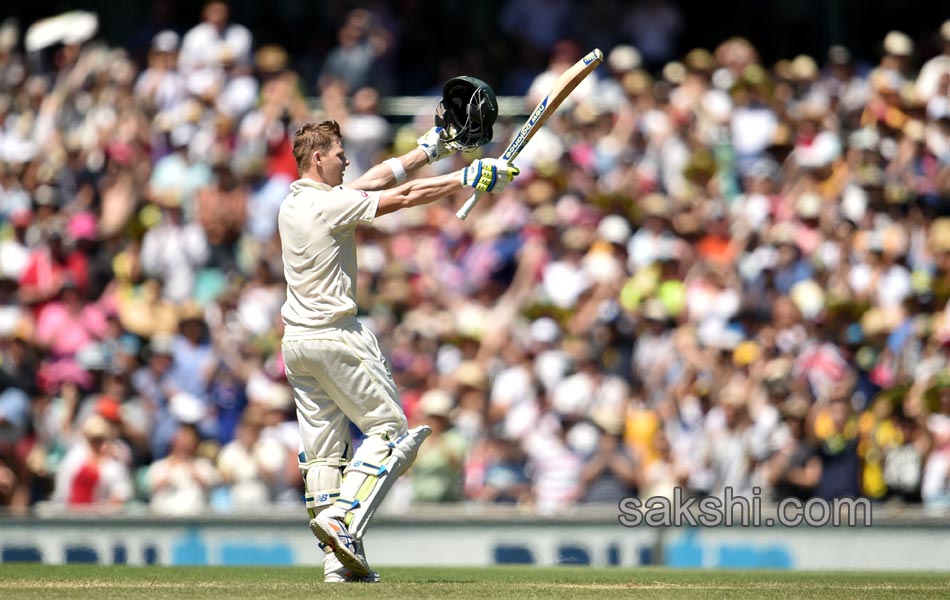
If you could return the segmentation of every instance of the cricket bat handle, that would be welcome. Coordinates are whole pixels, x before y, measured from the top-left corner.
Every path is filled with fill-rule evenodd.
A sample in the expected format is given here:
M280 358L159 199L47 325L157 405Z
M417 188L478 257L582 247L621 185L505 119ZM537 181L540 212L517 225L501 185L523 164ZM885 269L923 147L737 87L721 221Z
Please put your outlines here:
M457 212L456 215L460 220L465 220L478 202L483 193L480 191L475 191L473 194Z
M548 95L542 99L507 148L500 158L510 163L516 158L522 149L577 85L595 69L603 60L603 54L599 49L595 49L559 76ZM464 220L472 210L482 195L481 191L476 191L456 214L460 220Z

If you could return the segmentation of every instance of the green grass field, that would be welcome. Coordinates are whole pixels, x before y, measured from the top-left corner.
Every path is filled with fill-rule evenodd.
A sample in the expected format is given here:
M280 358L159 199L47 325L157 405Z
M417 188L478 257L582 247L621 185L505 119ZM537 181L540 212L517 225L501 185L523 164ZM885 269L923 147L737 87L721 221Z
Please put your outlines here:
M297 600L325 595L335 598L404 598L408 600L464 598L566 598L709 599L799 599L842 600L950 598L950 573L857 573L738 571L694 571L647 568L625 569L500 567L494 568L381 568L381 584L321 584L321 572L309 568L138 567L116 566L0 564L0 597L5 600L94 598L99 599L181 599L284 598Z

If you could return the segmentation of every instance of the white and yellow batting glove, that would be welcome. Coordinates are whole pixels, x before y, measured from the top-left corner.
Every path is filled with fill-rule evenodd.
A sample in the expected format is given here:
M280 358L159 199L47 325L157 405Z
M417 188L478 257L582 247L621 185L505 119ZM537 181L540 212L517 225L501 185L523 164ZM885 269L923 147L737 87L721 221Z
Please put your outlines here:
M477 159L461 172L461 182L463 187L471 187L478 191L496 193L503 191L508 184L520 173L520 169L501 159Z
M439 127L433 127L417 139L418 146L423 150L427 157L427 163L431 164L454 153L455 150L446 146L443 135L444 128Z

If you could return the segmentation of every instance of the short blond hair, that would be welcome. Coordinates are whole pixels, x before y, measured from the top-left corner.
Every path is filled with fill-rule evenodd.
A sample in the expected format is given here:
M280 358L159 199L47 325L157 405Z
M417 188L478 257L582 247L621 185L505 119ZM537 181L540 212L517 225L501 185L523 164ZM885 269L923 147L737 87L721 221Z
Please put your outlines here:
M342 139L340 128L336 121L331 120L318 123L308 123L304 125L294 134L293 153L297 163L298 171L301 175L310 169L312 154L317 151L324 153L328 152L334 141Z

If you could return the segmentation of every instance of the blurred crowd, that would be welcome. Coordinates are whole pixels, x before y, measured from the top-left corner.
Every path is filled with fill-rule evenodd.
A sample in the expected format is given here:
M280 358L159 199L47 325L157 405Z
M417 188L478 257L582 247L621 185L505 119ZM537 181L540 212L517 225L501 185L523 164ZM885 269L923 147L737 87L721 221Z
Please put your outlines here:
M517 159L523 175L501 195L485 198L464 223L453 215L463 196L385 217L358 232L360 316L383 343L411 425L428 422L434 430L393 501L515 503L547 513L631 496L670 496L678 486L695 495L748 494L759 487L769 499L853 496L950 508L950 31L950 21L934 32L943 53L922 57L907 34L890 32L877 64L858 63L840 46L818 60L804 55L764 66L750 42L736 37L670 61L646 41L605 46L607 63L583 83ZM294 400L282 372L280 307L285 296L275 214L297 172L289 140L302 122L334 118L342 124L351 179L385 157L407 151L431 124L431 113L399 125L379 114L379 91L358 70L373 57L373 12L350 12L320 79L320 113L306 104L314 82L301 80L281 46L256 46L249 29L230 20L226 2L208 2L203 21L181 36L170 30L155 34L146 64L138 66L123 49L68 38L35 54L21 51L16 27L0 26L0 504L22 509L49 500L73 506L146 504L163 515L256 510L273 503L301 504ZM585 50L570 40L549 40L547 68L530 74L525 113ZM496 156L521 122L502 116L485 154ZM466 154L427 167L423 175L455 170L472 159ZM668 40L680 27L674 15L655 16ZM517 23L519 2L511 2L500 23Z

